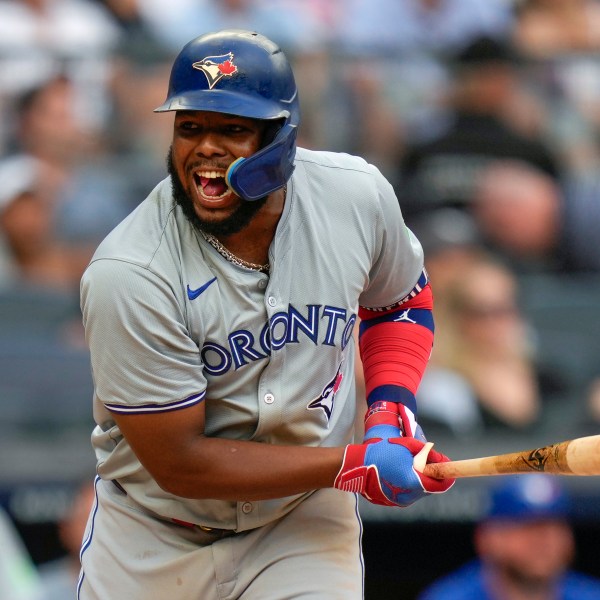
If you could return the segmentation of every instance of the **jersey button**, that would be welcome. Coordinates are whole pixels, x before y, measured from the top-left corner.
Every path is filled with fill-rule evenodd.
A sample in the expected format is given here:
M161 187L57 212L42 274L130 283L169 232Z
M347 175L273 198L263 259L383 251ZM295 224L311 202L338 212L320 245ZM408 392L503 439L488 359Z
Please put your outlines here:
M274 394L268 393L264 395L264 402L267 404L272 404L275 400Z
M265 289L267 285L267 283L266 279L261 279L258 283L259 290L260 289Z
M274 307L276 306L277 302L276 298L272 296L270 296L267 301L268 301L269 306Z
M252 512L253 508L253 507L252 503L248 502L244 502L242 506L242 511L244 514L248 514Z

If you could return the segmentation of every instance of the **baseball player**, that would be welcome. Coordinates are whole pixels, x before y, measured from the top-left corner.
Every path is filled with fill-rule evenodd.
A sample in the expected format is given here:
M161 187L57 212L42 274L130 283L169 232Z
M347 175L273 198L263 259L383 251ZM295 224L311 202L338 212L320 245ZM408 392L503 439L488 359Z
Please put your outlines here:
M187 44L174 61L166 101L157 111L174 111L174 134L168 158L169 176L101 243L82 279L82 308L95 385L93 446L97 456L96 502L91 512L81 551L80 599L181 600L358 599L364 597L358 493L378 505L407 506L428 493L446 491L454 481L430 479L413 468L413 457L425 444L416 420L415 393L431 351L433 336L432 299L419 242L405 226L393 189L375 167L354 156L295 148L299 116L297 90L289 63L276 45L258 33L230 30L200 36ZM355 398L353 329L361 318L360 343L369 407L365 420L365 439L354 444ZM429 462L447 461L446 456L431 450Z

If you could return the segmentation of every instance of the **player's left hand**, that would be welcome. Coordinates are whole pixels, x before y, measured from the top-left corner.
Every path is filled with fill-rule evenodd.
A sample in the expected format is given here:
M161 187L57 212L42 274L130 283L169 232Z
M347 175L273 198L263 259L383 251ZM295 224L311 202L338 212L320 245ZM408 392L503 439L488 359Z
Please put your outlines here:
M347 491L359 492L370 502L381 505L406 507L430 493L444 493L454 484L454 479L435 479L418 472L413 465L414 456L423 448L424 443L414 438L401 437L403 438L373 439L362 444L347 446L342 467L335 480L334 487ZM427 458L427 462L446 462L450 458L432 449Z

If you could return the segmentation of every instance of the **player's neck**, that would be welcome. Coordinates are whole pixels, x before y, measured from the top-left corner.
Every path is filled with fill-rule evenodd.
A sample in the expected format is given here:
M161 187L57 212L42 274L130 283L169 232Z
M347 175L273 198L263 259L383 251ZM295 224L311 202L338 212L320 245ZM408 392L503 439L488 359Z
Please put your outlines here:
M269 262L269 249L275 234L277 226L282 214L285 201L285 190L278 190L270 195L267 201L246 227L239 232L226 236L218 236L218 240L232 253L239 258L248 262L262 264Z

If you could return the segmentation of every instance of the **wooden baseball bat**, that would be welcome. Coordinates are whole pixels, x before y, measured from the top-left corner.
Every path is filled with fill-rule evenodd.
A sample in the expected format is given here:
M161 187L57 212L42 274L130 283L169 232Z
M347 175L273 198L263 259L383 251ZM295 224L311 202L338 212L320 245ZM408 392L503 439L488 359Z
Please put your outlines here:
M600 434L574 439L539 448L517 452L485 457L439 463L426 464L427 456L433 444L428 442L414 460L415 469L429 476L440 479L500 475L536 472L542 472L559 475L600 475Z

